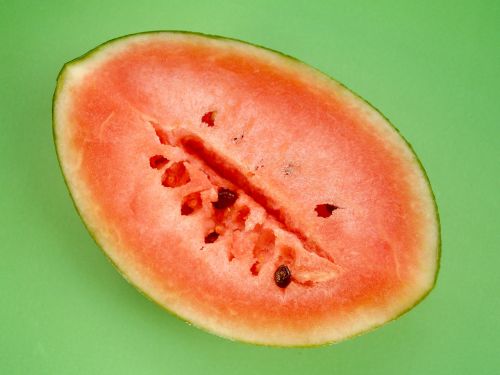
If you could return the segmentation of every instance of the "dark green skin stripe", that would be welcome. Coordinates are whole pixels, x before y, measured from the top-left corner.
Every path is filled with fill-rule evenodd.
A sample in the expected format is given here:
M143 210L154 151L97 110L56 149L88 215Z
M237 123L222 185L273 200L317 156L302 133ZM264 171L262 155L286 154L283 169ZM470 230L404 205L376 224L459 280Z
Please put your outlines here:
M442 246L440 218L436 201L428 176L420 160L416 154L412 146L382 112L365 99L355 93L342 83L332 78L320 71L291 56L278 51L236 39L219 36L193 32L173 30L159 30L157 31L150 31L126 35L112 39L100 45L77 58L65 63L58 76L52 103L52 126L54 143L61 170L63 174L65 183L72 199L75 208L91 236L118 272L143 295L169 313L187 323L192 325L192 323L179 316L156 301L140 288L129 280L125 273L119 268L109 256L95 237L94 233L90 230L72 196L69 187L67 179L62 168L57 146L57 135L55 131L55 118L54 114L55 106L60 89L64 81L64 76L66 67L74 63L83 61L97 52L107 47L117 41L129 38L137 35L146 34L176 33L197 36L214 39L233 41L270 51L307 67L315 70L320 74L327 77L343 87L380 114L390 126L394 128L407 145L412 152L420 167L427 182L434 204L438 229L438 244L436 264L436 271L433 284L429 290L425 293L412 305L398 315L387 321L379 325L374 326L366 330L344 338L341 341L362 335L390 322L395 320L412 309L422 301L435 287L440 269L441 251ZM328 345L335 343L337 341L332 341L323 343L310 345L289 345L285 347L316 347ZM247 342L252 344L277 347L283 347L280 345ZM198 326L198 328L213 334L220 335Z

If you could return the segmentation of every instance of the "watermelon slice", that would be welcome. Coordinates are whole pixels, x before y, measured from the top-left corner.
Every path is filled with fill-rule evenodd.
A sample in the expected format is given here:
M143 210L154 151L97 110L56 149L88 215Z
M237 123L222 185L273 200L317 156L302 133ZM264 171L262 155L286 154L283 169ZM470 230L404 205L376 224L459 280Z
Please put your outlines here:
M65 65L58 78L53 107L54 136L60 164L78 211L93 237L128 280L162 306L195 325L224 337L267 345L297 346L336 342L393 320L419 302L433 287L438 269L440 243L438 213L426 174L409 145L380 113L340 84L293 58L239 41L184 32L154 32L127 36L109 42Z

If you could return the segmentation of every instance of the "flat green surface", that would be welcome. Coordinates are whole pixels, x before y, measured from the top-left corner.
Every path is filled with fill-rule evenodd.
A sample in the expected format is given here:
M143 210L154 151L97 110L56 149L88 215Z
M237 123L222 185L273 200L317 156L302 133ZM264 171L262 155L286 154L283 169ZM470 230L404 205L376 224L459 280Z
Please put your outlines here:
M153 1L8 1L0 0L0 163L1 173L0 222L0 374L455 374L495 374L500 367L500 235L499 214L500 172L500 3L496 1L363 1ZM200 331L171 316L138 293L113 268L85 230L71 202L58 166L51 135L51 102L56 76L63 63L107 40L125 34L154 29L183 29L233 37L276 49L296 57L339 79L383 111L412 143L427 170L437 198L442 220L443 252L441 271L437 287L425 301L402 318L372 333L332 346L308 349L276 349L231 342Z

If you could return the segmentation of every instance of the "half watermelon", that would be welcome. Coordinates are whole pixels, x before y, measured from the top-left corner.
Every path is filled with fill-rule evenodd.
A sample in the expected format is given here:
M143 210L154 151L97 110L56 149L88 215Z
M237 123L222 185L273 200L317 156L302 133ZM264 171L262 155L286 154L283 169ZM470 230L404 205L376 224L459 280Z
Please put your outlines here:
M291 346L336 342L385 323L411 308L433 288L438 270L440 241L437 209L425 172L408 144L383 116L340 84L293 58L239 41L184 32L151 32L118 38L65 65L58 78L53 107L54 136L60 164L78 211L93 237L128 280L162 306L199 327L228 338L261 344Z

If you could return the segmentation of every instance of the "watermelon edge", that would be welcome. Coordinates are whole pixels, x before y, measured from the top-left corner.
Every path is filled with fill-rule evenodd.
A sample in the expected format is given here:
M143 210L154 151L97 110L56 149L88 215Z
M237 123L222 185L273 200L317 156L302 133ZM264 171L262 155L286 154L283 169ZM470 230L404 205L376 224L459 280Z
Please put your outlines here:
M179 30L153 30L128 34L114 38L102 43L78 57L65 63L59 72L56 81L56 85L52 100L52 134L59 167L63 175L63 179L77 213L88 232L98 247L112 265L125 280L149 300L166 312L187 324L192 325L203 331L232 341L261 346L283 348L310 348L328 346L361 336L400 318L418 305L429 295L436 286L440 269L442 250L442 241L440 215L435 195L427 173L421 161L410 142L406 139L395 125L375 106L367 100L356 93L343 83L314 67L294 57L280 51L238 39L205 33ZM284 345L238 340L212 331L205 327L195 324L175 313L154 299L130 279L127 275L113 260L101 245L85 220L76 203L68 183L67 177L63 169L57 144L55 113L55 104L65 76L66 70L70 65L86 60L109 45L122 40L140 35L160 34L162 33L171 33L193 35L209 38L236 42L248 45L274 53L291 60L313 70L339 85L366 104L380 115L398 134L408 147L416 160L424 177L430 192L436 215L437 233L436 268L433 282L427 291L411 305L392 318L380 324L376 324L364 330L341 339L305 345Z

